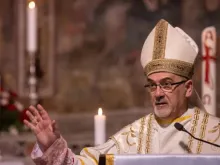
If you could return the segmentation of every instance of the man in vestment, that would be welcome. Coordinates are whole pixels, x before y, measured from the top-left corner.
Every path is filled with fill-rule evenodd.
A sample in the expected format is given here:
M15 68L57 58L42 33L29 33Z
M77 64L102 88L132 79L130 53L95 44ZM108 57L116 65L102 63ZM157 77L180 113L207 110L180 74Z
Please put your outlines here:
M31 105L27 114L31 121L24 121L27 126L31 129L36 136L37 142L31 154L33 161L38 165L94 165L98 164L99 155L102 154L189 154L220 154L220 148L198 141L194 139L183 131L179 131L174 127L174 123L178 122L194 136L213 143L220 144L220 122L219 118L209 115L206 111L202 110L198 107L193 107L189 106L189 100L193 92L193 85L192 78L194 70L194 63L198 53L198 47L191 37L178 27L174 27L164 20L160 20L148 36L143 46L141 57L141 62L146 78L146 87L150 94L154 112L139 119L122 129L114 135L104 144L93 147L84 148L79 155L75 155L67 146L67 143L56 127L55 121L51 120L45 109L40 104L36 108Z

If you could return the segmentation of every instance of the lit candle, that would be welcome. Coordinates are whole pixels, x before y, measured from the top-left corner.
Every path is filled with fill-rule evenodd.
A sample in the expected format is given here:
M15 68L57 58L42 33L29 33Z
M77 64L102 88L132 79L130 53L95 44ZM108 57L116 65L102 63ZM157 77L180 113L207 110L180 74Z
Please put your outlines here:
M94 118L95 135L95 145L99 145L104 143L106 139L106 116L102 114L103 112L102 113L102 108L99 108L98 111L98 115L95 115Z
M32 2L29 2L27 9L27 51L32 52L36 52L37 48L37 8L34 1L30 1Z

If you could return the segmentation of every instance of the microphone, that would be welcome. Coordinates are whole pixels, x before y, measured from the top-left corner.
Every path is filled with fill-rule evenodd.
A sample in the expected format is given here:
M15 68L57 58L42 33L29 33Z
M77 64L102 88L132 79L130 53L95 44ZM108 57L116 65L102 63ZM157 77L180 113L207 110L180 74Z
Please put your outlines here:
M220 145L213 143L212 143L208 141L206 141L202 139L198 138L194 136L189 132L185 129L183 125L177 122L177 123L174 124L174 126L178 131L182 131L185 132L195 139L202 142L212 145L216 147L220 147Z
M185 129L182 124L178 123L175 123L174 126L178 131L185 131Z

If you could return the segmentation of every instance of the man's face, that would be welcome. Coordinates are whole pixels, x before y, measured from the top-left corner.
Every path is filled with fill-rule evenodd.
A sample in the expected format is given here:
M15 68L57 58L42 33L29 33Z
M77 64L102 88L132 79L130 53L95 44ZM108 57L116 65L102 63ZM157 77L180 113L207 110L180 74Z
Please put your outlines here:
M182 113L186 111L187 105L187 98L191 96L192 92L192 81L171 73L165 72L157 72L159 73L154 73L148 76L147 79L148 81L147 86L149 90L154 110L155 115L159 118L162 119L173 119L177 117Z

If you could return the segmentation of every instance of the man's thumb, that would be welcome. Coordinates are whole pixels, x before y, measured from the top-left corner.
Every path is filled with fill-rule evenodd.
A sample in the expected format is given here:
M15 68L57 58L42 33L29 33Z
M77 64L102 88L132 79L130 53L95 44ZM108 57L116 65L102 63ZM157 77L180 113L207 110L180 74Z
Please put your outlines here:
M55 120L53 120L52 123L52 128L54 133L58 136L60 136L60 132L58 128L58 126Z

